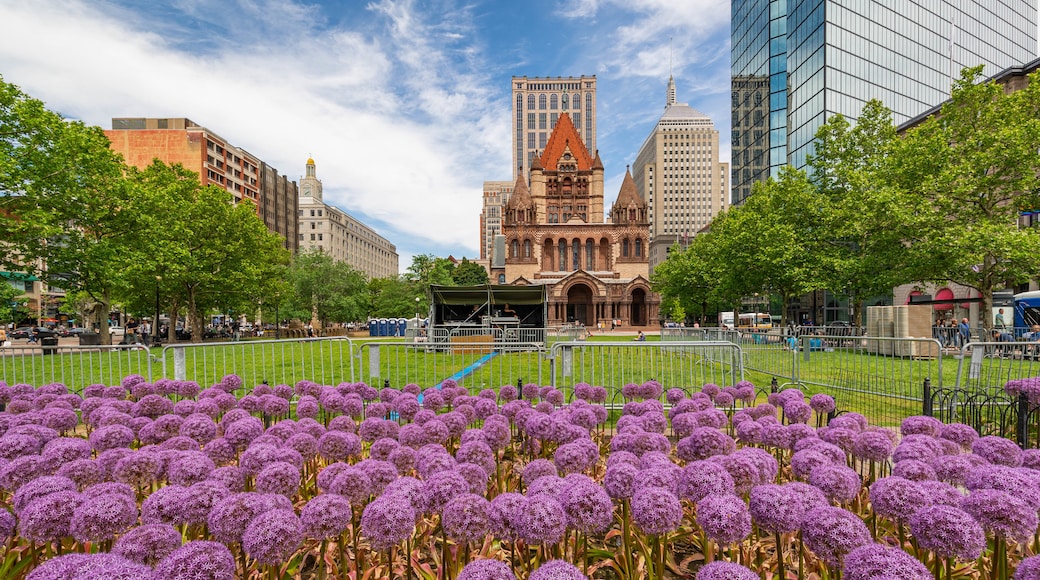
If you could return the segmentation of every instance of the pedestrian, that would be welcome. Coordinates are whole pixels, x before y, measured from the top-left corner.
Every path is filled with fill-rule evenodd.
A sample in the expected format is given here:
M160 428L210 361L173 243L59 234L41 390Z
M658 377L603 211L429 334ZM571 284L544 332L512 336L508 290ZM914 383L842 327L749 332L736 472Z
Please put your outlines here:
M640 330L637 335L634 339L634 341L646 341L646 338L644 333Z
M1006 321L1004 315L1004 309L1000 308L995 316L994 327L998 329L1002 330L1006 328Z
M971 336L971 331L968 318L964 316L958 326L958 335L957 333L958 342L957 346L961 347L970 342Z
M139 327L139 331L142 342L145 346L150 346L151 330L152 330L151 325L148 319L144 319Z

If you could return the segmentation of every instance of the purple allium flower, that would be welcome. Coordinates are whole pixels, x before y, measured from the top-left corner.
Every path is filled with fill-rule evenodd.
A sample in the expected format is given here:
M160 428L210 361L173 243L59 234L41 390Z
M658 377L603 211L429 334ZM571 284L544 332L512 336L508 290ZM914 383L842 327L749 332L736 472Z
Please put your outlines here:
M925 416L911 416L903 420L901 424L900 431L903 436L918 434L922 434L937 437L940 435L942 428L942 422L933 417Z
M872 543L852 550L845 558L843 568L845 580L899 579L904 580L929 580L931 575L927 568L918 560L901 549Z
M179 435L191 438L199 444L203 445L216 438L217 430L217 426L211 417L203 414L196 413L188 416L181 424L179 431Z
M300 518L303 531L305 537L320 540L331 539L339 536L351 525L352 511L350 503L345 497L334 494L320 494L309 501L302 509Z
M962 500L960 507L982 525L985 530L997 536L1022 541L1028 540L1036 532L1038 521L1036 508L1031 506L1025 501L1010 493L993 489L976 489Z
M303 540L303 530L299 519L292 509L274 509L257 514L248 524L242 536L242 546L245 552L262 564L279 564L289 558L299 547Z
M914 481L899 477L890 476L876 480L870 487L869 495L874 511L878 514L900 522L907 522L914 513L932 503L931 497Z
M99 464L92 460L88 459L79 459L64 464L57 470L57 475L67 477L75 482L78 488L81 490L91 485L101 482L105 477L104 470Z
M224 438L220 437L208 442L203 449L204 453L213 460L215 464L226 464L234 461L237 457L237 452L234 446Z
M696 520L707 536L721 545L729 545L741 541L750 535L752 527L751 517L748 505L738 497L729 493L710 494L702 498L697 505Z
M945 505L933 505L920 509L909 521L911 532L921 546L932 551L938 556L945 558L955 557L962 561L976 560L981 554L986 544L986 537L982 527L967 513L958 508Z
M361 532L369 541L374 549L379 550L387 549L403 541L413 534L415 526L416 512L407 497L401 494L388 494L379 497L365 507L361 519Z
M474 560L462 568L455 580L515 580L515 577L509 565L500 560L490 559Z
M1014 580L1035 580L1040 579L1040 556L1031 556L1020 561L1015 571Z
M800 524L803 539L807 547L831 566L840 567L845 556L857 547L871 544L873 540L870 531L860 517L844 509L830 506L818 506L806 512Z
M177 549L161 560L156 569L156 577L168 580L233 580L235 575L235 564L233 555L227 546L218 542L208 541L190 541Z
M751 491L749 501L749 509L753 519L759 527L772 532L785 533L797 529L807 507L800 496L794 492L792 488L775 484L765 484L754 487Z
M1035 509L1040 509L1040 487L1033 471L1019 468L1013 468L989 464L983 464L971 470L964 478L964 487L973 491L981 489L996 489L1014 495Z
M544 476L558 476L557 468L553 463L546 459L535 459L525 466L522 473L521 480L525 486L529 486L537 479Z
M99 452L115 448L124 448L128 447L133 443L135 436L133 432L130 428L123 425L108 425L97 429L89 435L88 439L93 449Z
M71 535L80 542L109 540L126 531L138 521L138 509L135 499L121 494L104 494L84 498L82 503L76 508L70 523Z
M581 476L573 476L564 479L568 483L557 496L568 518L569 527L585 533L598 533L606 531L610 526L613 520L613 507L610 496L606 492L603 487L589 478Z
M734 452L736 448L734 440L729 436L716 428L708 427L701 427L694 430L691 435L680 440L677 445L676 450L679 458L688 462L702 460L714 455L728 455Z
M735 494L734 480L728 471L720 464L708 461L696 461L690 463L682 469L678 478L677 491L680 498L690 500L697 503L709 495L726 494Z
M519 493L506 492L498 495L492 500L488 510L489 530L499 539L512 542L521 536L522 513L527 499Z
M121 494L131 498L136 498L135 491L127 484L115 482L103 482L88 487L82 491L85 496L92 496L112 493L117 494Z
M201 452L185 452L170 463L167 469L167 478L170 483L178 485L187 486L208 479L210 475L216 468L214 461L208 456ZM130 458L124 458L121 463Z
M1022 451L1015 443L1008 439L997 436L985 436L974 441L971 446L973 453L981 457L994 464L1010 467L1017 467L1022 465Z
M76 509L82 500L80 494L72 491L60 491L40 497L32 501L20 512L18 520L18 535L41 542L57 541L62 538L70 535L71 521Z
M555 544L561 541L566 530L567 518L562 506L555 497L545 494L533 494L526 497L518 515L518 521L514 526L519 532L522 539L529 544Z
M867 420L862 414L849 412L839 416L829 422L828 426L850 429L857 432L865 430L869 424Z
M668 533L677 529L682 519L682 510L679 500L671 490L655 487L643 487L635 492L632 497L631 507L632 521L647 535L659 535Z
M789 401L783 407L785 418L791 423L804 423L808 422L812 415L813 408L808 404L801 401Z
M490 528L489 512L490 508L490 502L481 496L474 494L462 494L453 498L443 507L441 515L441 523L447 535L459 542L477 543L482 542Z
M581 572L579 568L572 564L563 560L551 560L544 563L537 569L530 574L529 580L588 580L587 576Z
M152 571L150 567L133 562L121 556L108 553L98 553L94 554L76 554L83 558L60 557L52 564L46 562L27 577L36 580L41 580L53 578L101 579L110 580L137 580L151 577Z
M938 480L957 485L963 485L969 473L977 467L986 463L982 458L969 454L938 457L932 460L931 465Z
M811 395L809 402L811 409L821 415L826 415L834 411L836 407L835 401L832 396L822 393Z
M277 461L267 464L256 477L255 490L260 493L280 494L291 498L298 491L301 481L301 471L293 465L285 462Z
M937 439L931 436L922 434L906 435L892 453L892 461L897 462L907 459L915 459L928 462L935 458L944 455L942 446Z
M723 561L718 561L708 564L699 569L696 576L696 580L757 580L759 577L756 573L745 567L734 563Z
M892 475L916 481L933 480L938 479L935 471L929 464L918 460L908 459L897 463L893 466Z
M854 470L844 465L827 464L815 467L810 473L809 483L822 491L828 500L839 503L851 502L859 493L862 485L859 474Z
M639 468L627 462L618 462L608 466L603 481L605 489L610 497L614 499L626 499L631 498L634 491L636 479L639 477Z
M389 452L388 461L394 465L400 475L406 475L414 470L416 453L415 450L409 447L401 446Z
M16 517L10 512L5 509L0 509L0 541L5 541L13 537L16 529L17 523Z
M175 485L168 485L157 490L147 497L141 505L142 523L163 523L176 524L180 518L188 491L186 487Z
M248 493L235 493L221 500L213 507L208 516L207 521L210 532L216 540L225 544L233 544L241 542L243 532L247 524L262 510L271 509L276 505L269 498L278 497L285 501L287 505L278 507L292 507L284 496L266 496L256 493Z
M887 461L893 450L893 445L891 440L885 435L877 431L864 431L855 435L853 440L852 453L857 458L870 461L881 462Z
M810 473L817 467L825 465L835 465L831 458L814 449L810 448L795 452L791 457L790 462L793 474L798 478L805 480L809 478Z
M346 461L349 457L360 456L362 451L361 442L359 437L351 433L346 433L338 431L328 431L318 439L318 452L321 456L330 461Z
M359 467L347 465L338 469L334 476L328 484L327 491L346 497L354 505L359 506L367 502L372 494L372 487L371 480L366 472Z
M454 469L467 480L469 493L475 494L483 497L487 494L488 484L490 480L490 476L481 466L471 463L459 463Z
M15 513L20 514L31 502L56 492L77 492L77 487L74 481L69 478L61 476L43 476L30 480L23 485L14 493L11 503Z
M932 500L932 505L943 505L955 507L959 507L960 503L964 496L959 489L946 482L930 480L916 482L928 495Z
M135 562L149 566L154 566L160 561L181 546L181 534L176 528L167 524L146 524L133 528L121 535L112 548L112 553L123 557Z
M461 474L454 470L447 470L434 473L424 482L424 493L426 500L426 507L431 512L440 512L447 503L456 496L466 492L469 488L467 481Z
M978 433L970 426L963 423L952 423L945 424L941 427L939 436L943 439L955 442L961 447L965 449L970 449L973 442L979 438Z

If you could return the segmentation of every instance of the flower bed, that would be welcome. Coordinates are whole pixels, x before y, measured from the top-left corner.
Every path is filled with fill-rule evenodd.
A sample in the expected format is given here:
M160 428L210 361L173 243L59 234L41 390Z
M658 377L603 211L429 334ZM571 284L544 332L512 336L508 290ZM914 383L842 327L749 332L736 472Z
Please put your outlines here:
M127 377L117 386L91 385L80 398L59 384L0 386L0 503L0 533L6 540L0 576L32 578L236 578L248 577L532 579L605 578L697 578L704 579L844 577L850 580L873 578L1039 578L1040 452L927 417L908 417L898 432L871 426L855 413L842 414L821 427L835 407L831 397L785 390L758 402L752 384L664 390L656 381L622 387L626 402L615 422L604 405L607 389L578 383L571 403L553 386L507 386L473 395L450 381L433 388L376 389L366 384L257 386L245 392L235 375L203 390L195 383Z

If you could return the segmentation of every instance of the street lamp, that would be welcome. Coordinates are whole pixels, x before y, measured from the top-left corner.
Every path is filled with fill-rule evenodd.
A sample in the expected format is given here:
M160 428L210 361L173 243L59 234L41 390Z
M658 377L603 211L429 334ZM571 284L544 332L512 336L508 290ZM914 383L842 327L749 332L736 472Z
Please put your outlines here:
M152 325L152 346L159 346L160 344L159 327L160 329L159 320L160 310L159 297L160 285L162 278L160 275L156 275L155 296L155 316Z

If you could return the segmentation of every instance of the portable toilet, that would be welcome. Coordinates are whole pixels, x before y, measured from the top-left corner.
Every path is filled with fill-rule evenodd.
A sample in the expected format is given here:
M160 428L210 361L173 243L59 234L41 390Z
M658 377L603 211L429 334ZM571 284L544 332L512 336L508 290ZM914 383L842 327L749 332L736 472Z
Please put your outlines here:
M378 337L378 319L370 319L368 324L369 326L369 337Z
M388 319L384 318L379 318L379 329L378 336L383 337L389 336L389 328Z
M407 330L407 326L408 320L404 318L398 318L397 321L397 331L396 335L402 337L406 335Z

